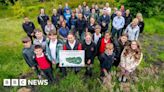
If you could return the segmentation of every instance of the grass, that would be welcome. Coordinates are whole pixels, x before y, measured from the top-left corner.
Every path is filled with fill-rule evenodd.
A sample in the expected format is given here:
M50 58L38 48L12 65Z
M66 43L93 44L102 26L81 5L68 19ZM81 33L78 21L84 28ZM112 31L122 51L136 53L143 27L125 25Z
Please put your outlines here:
M145 28L144 32L143 37L140 38L141 43L143 48L144 58L141 63L136 72L136 81L131 83L129 87L131 91L132 92L163 92L164 90L163 86L164 84L164 71L163 73L164 65L163 67L164 61L164 50L162 46L164 47L164 40L163 42L164 36L164 16L160 15L159 16L155 16L150 18L144 18L145 24ZM15 92L21 87L3 87L2 84L4 78L17 78L21 75L31 72L31 70L27 65L24 60L21 53L22 49L21 38L25 36L26 35L23 30L21 26L24 19L20 18L12 17L9 14L10 17L6 18L2 17L5 15L1 15L0 22L0 55L0 90L4 92ZM83 70L79 73L81 74L76 75L74 73L70 72L66 78L60 80L60 82L58 85L42 86L37 86L33 89L37 92L46 92L47 90L50 92L54 91L57 92L70 92L68 91L75 92L108 92L108 90L103 87L99 82L98 80L99 74L99 63L97 59L95 60L94 69L94 75L91 79L83 80L83 76L85 69L81 69ZM113 84L112 91L117 92L124 91L123 89L123 85L118 82L117 79L116 74L116 70L114 67L112 70L112 76L113 78L111 83ZM37 12L39 8L45 5L45 4L38 5L34 6L28 6L28 3L26 9L29 10L34 10L31 12L30 19L35 22L36 27L40 27L39 26L36 20ZM58 74L58 71L54 71L55 74ZM50 8L48 13L50 16ZM31 78L36 75L32 75L34 76L28 77ZM160 63L161 65L156 64L156 63ZM6 11L6 15L7 14L8 11Z

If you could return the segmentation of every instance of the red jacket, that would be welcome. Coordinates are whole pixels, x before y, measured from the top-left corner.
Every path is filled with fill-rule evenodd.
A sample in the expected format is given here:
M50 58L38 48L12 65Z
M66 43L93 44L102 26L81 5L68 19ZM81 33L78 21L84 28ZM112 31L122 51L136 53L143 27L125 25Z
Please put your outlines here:
M78 50L82 50L82 47L81 42L80 44L77 40L73 49L71 49L71 48L68 42L65 42L67 43L63 46L63 50Z
M100 44L99 50L100 54L104 53L106 44L109 43L111 43L111 39L110 41L109 39L107 43L105 43L104 38L102 38Z
M35 59L40 69L46 69L50 68L50 64L48 60L44 54L42 57L35 57Z

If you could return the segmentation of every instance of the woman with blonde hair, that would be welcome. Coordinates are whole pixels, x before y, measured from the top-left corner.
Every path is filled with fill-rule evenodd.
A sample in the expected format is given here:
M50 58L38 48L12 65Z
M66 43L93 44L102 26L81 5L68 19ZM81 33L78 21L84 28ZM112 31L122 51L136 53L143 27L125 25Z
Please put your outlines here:
M137 13L136 18L139 20L138 25L140 29L140 33L142 33L144 29L144 24L143 17L141 13Z
M121 69L121 73L119 77L119 81L122 82L126 82L127 80L127 76L128 78L130 74L135 71L135 70L140 63L143 57L143 55L141 51L141 47L138 41L134 40L130 43L130 45L126 47L125 47L121 55L121 60L119 66Z

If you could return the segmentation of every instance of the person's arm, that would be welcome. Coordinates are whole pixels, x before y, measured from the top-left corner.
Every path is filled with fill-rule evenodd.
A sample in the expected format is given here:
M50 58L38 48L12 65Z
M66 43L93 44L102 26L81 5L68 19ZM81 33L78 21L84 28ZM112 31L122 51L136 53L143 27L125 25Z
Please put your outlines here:
M46 52L45 50L46 55L51 62L53 61L53 60L50 49L47 41L46 43Z
M40 16L41 18L40 14L37 18L38 23L41 25L41 23Z
M138 40L139 34L140 32L139 27L135 34L135 40Z
M27 64L31 67L33 67L33 63L31 62L35 62L31 59L29 58L28 57L24 52L23 54L24 60L25 60Z
M115 29L117 28L116 22L116 18L118 17L114 17L113 22L112 24Z
M123 16L122 18L122 22L119 28L120 29L122 29L124 27L125 23L125 20Z

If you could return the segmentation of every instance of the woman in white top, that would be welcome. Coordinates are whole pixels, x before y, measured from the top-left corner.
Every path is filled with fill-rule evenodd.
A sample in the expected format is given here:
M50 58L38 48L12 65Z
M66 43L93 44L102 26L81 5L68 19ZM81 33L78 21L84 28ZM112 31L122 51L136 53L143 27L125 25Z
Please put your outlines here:
M143 57L143 55L141 51L141 48L138 41L133 40L129 46L125 47L121 55L121 60L119 65L121 69L121 74L119 78L119 81L121 81L125 82L127 79L128 76L129 78L129 74L133 72L134 70L135 72L135 70L140 63Z

